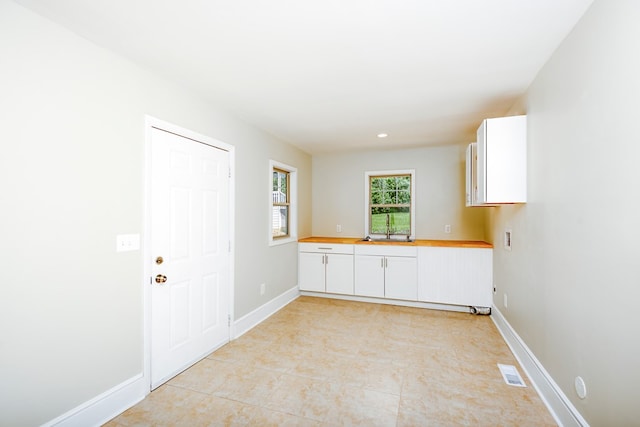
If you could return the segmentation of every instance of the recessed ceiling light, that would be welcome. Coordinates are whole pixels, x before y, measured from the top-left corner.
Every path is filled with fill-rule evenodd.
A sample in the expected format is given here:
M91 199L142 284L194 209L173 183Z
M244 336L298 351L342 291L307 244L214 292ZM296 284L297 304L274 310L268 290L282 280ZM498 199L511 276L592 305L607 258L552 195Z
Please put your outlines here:
M380 133L376 136L379 138L385 138L389 135L385 133Z

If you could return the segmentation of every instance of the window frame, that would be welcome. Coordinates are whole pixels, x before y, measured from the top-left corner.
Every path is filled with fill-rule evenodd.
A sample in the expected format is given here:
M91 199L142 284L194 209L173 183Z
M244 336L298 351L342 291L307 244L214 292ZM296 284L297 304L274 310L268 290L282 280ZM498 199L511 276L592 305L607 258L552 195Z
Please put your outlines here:
M364 201L365 201L364 235L374 238L381 238L387 236L384 234L372 234L370 229L371 215L371 196L370 181L372 177L388 177L408 175L410 176L410 228L409 239L415 239L415 209L416 205L415 192L415 186L416 176L415 169L406 169L403 170L366 171L364 179L365 195ZM406 234L391 234L391 240L400 240L399 236L405 238Z
M297 221L297 168L274 160L269 160L269 177L268 181L269 187L268 195L269 197L269 212L268 241L270 246L285 244L293 242L297 242L298 238ZM288 203L284 204L274 203L273 194L273 173L277 171L288 173ZM273 236L273 211L274 207L284 206L288 206L288 235L284 236Z

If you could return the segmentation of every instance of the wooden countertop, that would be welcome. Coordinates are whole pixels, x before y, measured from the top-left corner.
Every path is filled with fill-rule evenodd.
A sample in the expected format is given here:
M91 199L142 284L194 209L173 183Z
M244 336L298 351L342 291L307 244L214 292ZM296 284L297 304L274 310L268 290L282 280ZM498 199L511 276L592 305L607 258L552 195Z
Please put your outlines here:
M340 244L353 244L376 245L390 245L413 246L438 247L451 247L474 248L493 248L492 244L482 241L454 240L431 240L419 239L412 242L394 241L385 242L364 241L360 238L356 237L327 237L315 236L313 237L299 239L299 243L317 243Z

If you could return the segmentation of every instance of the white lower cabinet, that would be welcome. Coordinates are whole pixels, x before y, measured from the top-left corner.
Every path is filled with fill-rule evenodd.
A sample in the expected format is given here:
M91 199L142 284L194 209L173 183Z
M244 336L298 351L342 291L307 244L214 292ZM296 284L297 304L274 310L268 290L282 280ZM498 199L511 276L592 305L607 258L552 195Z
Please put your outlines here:
M354 268L353 245L336 244L299 243L299 281L300 290L307 291L354 295Z
M485 307L492 307L492 249L486 248L420 247L418 253L418 274L419 278L418 287L418 301L457 305Z
M355 295L417 301L417 251L415 247L393 246L358 245L355 249Z
M492 269L493 250L489 248L414 246L392 245L299 243L299 286L301 291L361 296L452 305L480 307L491 307L493 286Z

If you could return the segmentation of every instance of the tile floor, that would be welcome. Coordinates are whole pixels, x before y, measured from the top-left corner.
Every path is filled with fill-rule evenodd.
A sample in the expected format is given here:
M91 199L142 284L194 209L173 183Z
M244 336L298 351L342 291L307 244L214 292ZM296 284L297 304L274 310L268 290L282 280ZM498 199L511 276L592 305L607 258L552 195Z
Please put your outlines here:
M108 427L127 426L399 426L552 426L556 424L526 377L527 389L505 385L496 363L517 365L520 373L524 374L489 317L459 313L308 297L301 297L238 339L226 345L150 394L146 399L108 423Z

